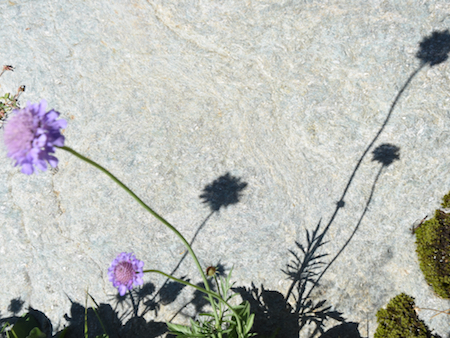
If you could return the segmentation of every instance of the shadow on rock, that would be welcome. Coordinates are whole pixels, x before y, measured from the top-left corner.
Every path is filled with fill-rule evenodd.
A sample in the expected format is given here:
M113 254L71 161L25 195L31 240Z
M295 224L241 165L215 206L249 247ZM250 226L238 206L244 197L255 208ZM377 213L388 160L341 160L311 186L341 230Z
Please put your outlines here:
M203 203L208 204L212 212L213 211L219 211L221 207L227 207L230 205L238 203L242 194L242 190L243 190L247 187L247 183L241 181L241 179L236 177L231 176L230 173L226 173L225 175L221 176L208 185L203 189L203 193L199 196L203 201Z
M340 312L334 310L326 304L326 300L314 300L305 296L309 285L314 284L319 269L325 264L321 259L327 255L319 250L324 244L319 222L315 229L311 232L306 232L308 242L305 246L297 242L297 246L301 253L290 251L294 258L283 272L293 281L285 297L277 291L267 290L261 285L260 290L253 285L250 289L241 287L233 289L245 300L250 302L251 310L255 315L255 322L252 331L263 337L276 337L297 338L304 325L311 325L312 331L311 338L319 333L323 335L326 322L330 319L340 322L345 322ZM294 298L294 304L289 303L290 298Z
M343 338L362 338L360 335L358 328L359 324L358 323L350 322L346 322L332 328L328 330L322 335L321 334L320 338L338 338L336 337Z
M298 317L292 312L292 308L289 304L285 302L283 295L277 291L266 290L261 284L261 291L252 284L252 288L239 287L234 289L235 292L239 293L244 301L249 301L251 308L251 312L255 314L254 324L252 330L255 333L260 337L275 337L298 338L299 336Z
M73 302L71 307L70 316L66 314L65 319L70 323L66 329L65 338L76 338L83 337L85 333L85 320L87 324L87 331L90 337L102 336L106 332L109 338L152 338L157 337L167 332L167 327L165 323L152 321L148 322L141 316L137 316L131 317L124 325L119 318L117 312L113 310L109 304L101 304L96 308L97 314L92 308L88 308L86 313L86 308L79 303ZM87 321L85 316L87 312Z
M11 325L15 325L17 331L14 331L18 334L22 333L26 334L35 327L38 327L47 337L51 337L53 329L51 322L48 318L44 313L33 308L29 306L27 313L21 316L15 315L22 310L24 302L19 298L15 299L11 300L10 306L8 306L8 311L12 312L13 316L10 317L0 318L0 327L2 327L2 331L7 327ZM2 337L6 337L6 335L3 331L0 335ZM13 334L10 336L14 336L14 332Z

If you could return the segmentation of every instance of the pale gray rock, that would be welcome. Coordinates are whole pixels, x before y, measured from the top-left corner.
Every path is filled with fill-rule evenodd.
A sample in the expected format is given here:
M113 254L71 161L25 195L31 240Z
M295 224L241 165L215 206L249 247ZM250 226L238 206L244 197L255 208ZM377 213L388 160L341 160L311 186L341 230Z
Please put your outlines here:
M375 313L401 291L415 297L417 307L447 310L450 303L437 297L426 283L419 268L411 226L439 207L441 197L450 190L450 106L449 61L423 67L416 56L420 43L434 32L444 32L450 25L448 1L195 1L164 0L56 1L0 1L0 63L16 66L0 78L0 93L13 92L21 85L27 86L20 103L36 102L44 98L70 122L65 132L66 144L106 167L187 237L204 266L221 264L227 273L233 268L233 280L241 291L254 283L287 336L311 337L316 327L312 322L299 329L284 300L291 284L284 272L292 258L289 249L302 257L296 242L307 246L306 231L326 231L318 253L327 255L321 261L331 263L309 295L311 300L340 313L350 331L372 337L376 328ZM130 298L117 302L117 293L108 280L107 267L120 251L134 252L147 268L172 272L186 252L181 242L102 173L67 153L58 150L59 172L26 176L13 166L1 144L0 189L1 321L12 319L32 307L47 317L54 333L83 321L87 289L101 307L101 312L113 329L124 325L122 337L146 332L148 337L163 334L165 320L182 323L197 311L189 289L164 284L164 278L146 274L142 299L135 298L140 318L134 316ZM446 338L450 330L448 317L423 309L419 314L435 332ZM384 143L398 147L398 158L387 162L373 161L372 151ZM174 273L195 283L202 282L191 258L186 257ZM212 194L201 197L208 184L215 193L229 189L235 187L224 201ZM321 327L325 331L342 323L331 318ZM392 103L417 69L396 104L389 116ZM260 322L270 324L260 309ZM335 209L343 195L344 206Z

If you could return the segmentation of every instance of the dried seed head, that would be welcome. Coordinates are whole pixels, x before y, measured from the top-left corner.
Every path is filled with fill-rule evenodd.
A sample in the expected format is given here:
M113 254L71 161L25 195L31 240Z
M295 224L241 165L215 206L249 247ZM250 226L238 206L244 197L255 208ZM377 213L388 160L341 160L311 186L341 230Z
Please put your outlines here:
M207 276L211 277L215 275L217 271L217 267L209 266L206 270L206 272Z

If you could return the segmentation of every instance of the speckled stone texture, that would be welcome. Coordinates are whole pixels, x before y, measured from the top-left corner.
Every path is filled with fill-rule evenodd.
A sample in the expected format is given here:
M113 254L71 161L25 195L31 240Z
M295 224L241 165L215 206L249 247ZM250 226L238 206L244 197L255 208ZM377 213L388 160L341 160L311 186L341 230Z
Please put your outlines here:
M268 334L280 328L278 337L321 337L321 332L347 332L349 337L372 337L376 327L375 312L402 291L415 298L417 307L447 310L450 303L437 297L423 279L418 263L411 227L439 207L441 197L450 190L450 61L433 64L428 58L416 58L422 42L436 34L443 37L430 53L448 43L445 32L450 26L450 3L444 0L252 1L115 0L103 1L0 1L0 63L16 67L0 78L0 94L26 86L20 102L38 102L42 97L70 123L64 133L67 145L105 166L184 234L205 266L219 264L226 274L232 269L236 288L258 314L254 329ZM165 334L164 321L183 322L203 307L198 296L155 275L144 275L145 287L121 299L108 280L106 269L120 251L134 252L147 269L159 269L200 284L200 276L180 241L101 172L63 151L58 151L59 171L27 176L11 165L2 142L0 149L0 240L1 322L11 321L32 306L46 321L46 330L55 333L71 324L73 336L81 337L87 289L96 301L113 337L157 337ZM446 338L450 330L448 316L422 309L418 314L438 334ZM89 310L91 334L100 328ZM305 260L300 248L321 258ZM320 277L316 285L306 281L308 270L313 281ZM297 285L307 286L298 298ZM293 286L288 274L301 283Z

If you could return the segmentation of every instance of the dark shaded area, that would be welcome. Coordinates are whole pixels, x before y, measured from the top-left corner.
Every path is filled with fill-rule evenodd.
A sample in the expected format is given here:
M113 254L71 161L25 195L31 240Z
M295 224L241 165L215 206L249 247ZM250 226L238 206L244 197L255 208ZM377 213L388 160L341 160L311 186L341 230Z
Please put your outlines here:
M146 306L148 306L149 299L146 299L155 292L155 288L154 284L150 282L145 282L140 288L136 289L135 290L135 295L137 299L138 304L142 303ZM156 307L156 304L151 303L153 307ZM123 298L125 297L120 297Z
M172 322L173 319L179 315L186 317L190 316L184 313L182 312L187 306L192 305L195 307L195 312L200 313L205 312L204 307L210 304L208 299L207 299L205 294L197 290L195 290L191 299L191 300L184 304L172 317L169 322ZM218 264L216 272L217 276L225 276L224 267L222 264ZM217 291L217 287L212 278L208 278L208 285L211 291ZM205 289L205 284L202 282L200 282L195 284Z
M140 315L142 316L151 309L155 311L159 310L159 304L153 301L152 296L155 292L155 288L154 284L150 282L146 282L141 286L135 287L130 291L123 296L119 296L121 295L117 292L110 298L110 303L114 303L114 308L116 311L119 307L121 309L122 313L120 320L132 316L138 316L139 309L143 309Z
M388 166L394 162L395 160L399 160L399 152L400 148L394 145L390 144L383 144L378 147L372 152L373 156L372 161L376 161L380 163L384 166Z
M154 321L146 322L142 314L138 316L138 309L140 305L146 308L151 305L147 303L150 297L155 291L155 286L151 283L146 283L140 288L135 288L129 293L122 297L117 294L113 300L116 304L114 310L110 304L96 304L95 308L106 330L106 334L111 338L119 338L158 337L167 332L167 325L163 322L158 322ZM87 308L87 321L85 320L86 307L78 303L71 300L71 304L70 313L63 315L68 324L65 328L61 328L55 335L52 335L53 329L51 321L46 317L44 313L32 308L28 308L27 313L37 320L39 329L49 337L59 337L65 330L65 338L75 338L84 337L85 329L85 322L87 322L87 327L89 337L99 336L105 333L99 320L92 307ZM8 309L13 315L8 317L2 316L0 319L0 326L6 324L13 325L23 318L16 313L23 312L24 301L19 298L12 299ZM167 297L164 299L167 304L174 300L179 293L179 286L168 285L164 291ZM118 313L117 306L122 305L129 308L130 300L133 306L119 317ZM154 308L158 308L158 304L151 304ZM7 337L3 332L0 337ZM125 323L125 317L130 317Z
M299 337L298 317L292 312L292 308L285 300L283 295L277 291L265 290L263 284L259 290L252 282L251 288L241 287L235 288L234 291L238 292L244 300L249 302L251 307L251 311L255 314L255 318L252 332L257 333L257 336L264 337L270 337L275 333L276 337L295 338Z
M344 323L334 327L327 331L322 335L321 334L320 338L338 338L336 337L343 338L361 338L358 328L359 324L357 323L351 322L347 322L349 323Z
M30 316L32 317L32 322L37 323L40 330L49 337L52 337L52 333L53 329L51 322L44 313L33 308L29 307L27 310L27 317ZM17 316L17 313L23 311L24 300L23 302L20 297L11 300L10 304L8 307L8 311L13 313L13 315L9 317L0 317L0 328L4 326L5 324L12 325L16 324L18 321L22 321L24 320L23 316ZM0 334L1 337L6 337L6 335L4 332Z
M9 306L8 307L8 311L10 312L14 315L18 314L22 309L24 304L24 302L19 296L18 298L12 299Z
M42 312L31 307L29 307L28 312L30 314L38 321L39 325L40 328L42 332L47 334L47 335L51 336L53 329L52 323L51 322L49 318Z
M428 64L432 67L446 61L448 58L448 54L450 51L450 34L448 30L446 30L441 32L437 31L432 32L432 35L424 39L420 44L420 49L415 56L423 62L421 63Z
M168 331L165 323L152 321L148 322L141 316L135 316L131 318L123 325L116 311L108 304L101 303L96 310L106 329L106 332L110 338L127 338L146 337L153 338L159 336ZM64 315L69 324L65 337L70 338L75 338L84 337L85 315L85 307L78 303L73 302L70 311L70 315ZM89 337L93 337L104 334L103 329L99 321L92 308L88 308L87 313L87 324Z
M196 313L199 313L204 312L204 307L211 303L208 301L205 294L195 289L192 300L188 303L186 305L192 304L195 308ZM217 291L217 288L215 284L211 279L208 279L209 287L212 291ZM205 284L202 282L200 282L195 285L205 288Z
M176 297L180 294L182 290L186 285L178 283L174 281L170 281L166 283L161 288L159 292L160 299L159 301L162 305L166 305L171 303L175 301ZM190 281L186 279L186 276L179 278L188 281Z
M326 304L326 300L314 300L305 296L309 285L313 284L316 280L321 268L326 264L323 260L328 254L318 252L319 248L326 244L323 240L323 235L320 231L320 220L316 227L313 231L306 231L307 241L306 245L296 242L297 248L300 252L289 250L293 257L284 272L292 282L285 297L277 291L266 290L261 284L261 291L252 284L252 288L236 288L235 291L241 294L242 298L250 302L252 311L255 315L255 321L252 331L263 337L271 337L274 333L276 337L297 338L304 326L312 324L314 328L311 337L324 333L323 328L327 320L332 319L342 323L346 321L340 312L333 310L331 306ZM294 308L289 301L291 296L294 300Z
M241 179L236 177L231 176L228 172L226 174L220 177L204 188L202 193L199 197L203 199L203 203L208 204L212 212L213 211L219 211L221 207L227 207L230 205L238 203L242 194L242 190L246 189L247 183L241 181Z
M66 337L84 337L85 313L86 308L77 302L72 302L70 313L64 315L64 319L69 323L66 335ZM97 311L103 323L107 328L107 334L112 338L119 337L118 333L122 325L122 324L116 313L109 304L100 304ZM87 329L90 336L100 335L104 333L100 323L92 308L87 308Z
M300 252L298 255L294 250L289 250L294 257L288 265L286 269L282 270L292 282L292 283L285 297L288 300L296 287L298 295L303 295L308 282L313 282L318 275L320 268L327 264L321 260L329 254L319 254L318 249L327 243L323 241L323 233L319 234L321 220L319 222L314 230L310 232L306 230L306 236L307 242L305 246L296 241L296 245ZM299 303L297 306L302 307Z
M123 297L117 294L118 298L130 299L132 305L134 317L138 317L139 309L141 317L150 311L155 311L155 315L157 316L161 305L165 306L174 302L181 292L186 287L184 284L180 284L170 280L166 281L157 292L153 284L151 283L146 283L140 288L135 288ZM179 278L187 281L186 276Z

